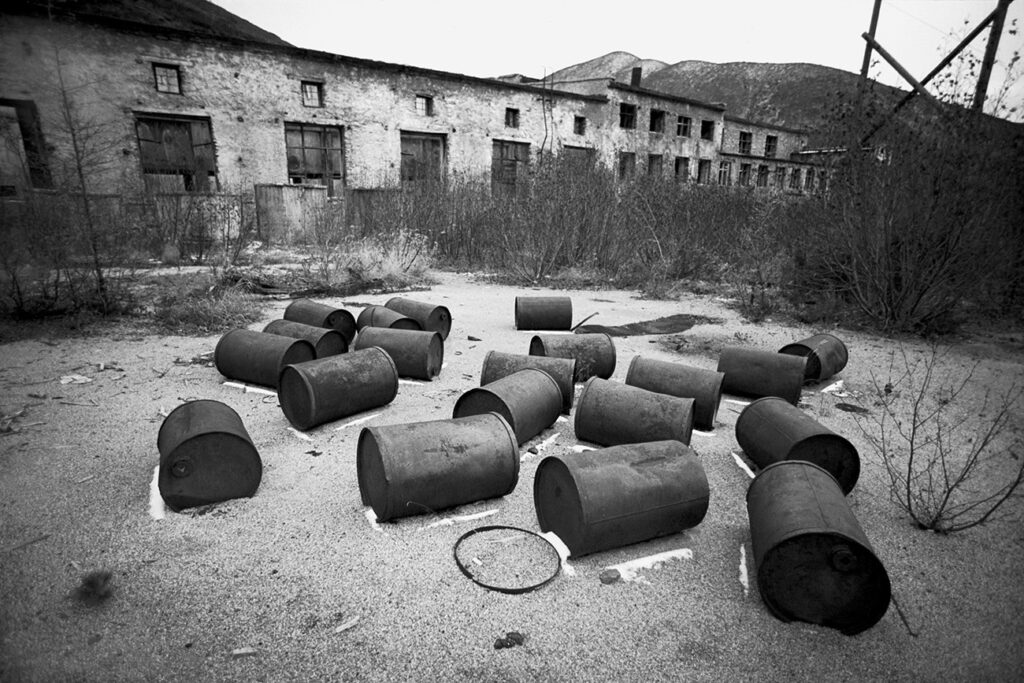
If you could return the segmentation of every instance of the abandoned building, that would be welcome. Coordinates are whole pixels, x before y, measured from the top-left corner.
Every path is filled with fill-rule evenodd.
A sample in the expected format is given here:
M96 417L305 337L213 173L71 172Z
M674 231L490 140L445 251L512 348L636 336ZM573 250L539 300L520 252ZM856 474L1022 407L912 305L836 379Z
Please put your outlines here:
M213 35L106 16L45 12L34 2L14 2L0 13L0 190L4 196L74 185L75 170L88 160L88 193L223 193L280 193L314 189L318 196L342 199L352 192L460 177L486 178L492 187L515 184L543 154L573 155L614 169L622 177L643 173L691 183L752 186L801 193L815 186L814 166L796 156L807 144L806 132L731 117L723 107L640 88L638 70L629 84L606 78L584 82L547 82L524 78L488 79L308 50L247 35Z

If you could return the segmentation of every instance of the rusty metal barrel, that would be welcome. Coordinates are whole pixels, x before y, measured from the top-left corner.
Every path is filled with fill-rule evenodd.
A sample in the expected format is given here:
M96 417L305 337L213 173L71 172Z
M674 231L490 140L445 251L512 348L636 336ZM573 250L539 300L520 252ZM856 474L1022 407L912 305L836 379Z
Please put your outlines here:
M401 517L430 513L455 506L506 495L514 490L519 476L519 453L514 432L502 416L494 413L452 419L363 428L358 439L356 463L358 483L363 502L371 506L380 522Z
M361 331L368 327L377 327L421 331L423 329L419 322L394 310L381 306L374 305L367 307L361 311L356 321L357 328Z
M398 374L393 360L383 349L372 347L353 352L286 366L282 371L278 393L279 402L288 421L297 429L308 430L318 425L390 403L398 393Z
M515 325L517 330L570 330L572 326L572 319L573 313L571 297L553 297L517 296L515 300Z
M547 456L538 466L534 480L534 503L541 531L554 531L570 550L572 556L579 556L619 547L682 531L697 525L704 519L709 505L709 484L702 464L692 449L678 441L668 440L623 445L564 456Z
M820 333L799 341L783 346L778 353L805 357L807 361L805 368L805 381L821 381L841 372L848 362L848 352L844 343L832 334Z
M532 337L529 348L529 355L576 359L574 382L583 382L594 376L607 380L614 371L616 364L616 350L611 337L603 333L589 333L585 334L561 335L536 335Z
M562 404L562 394L557 382L547 373L537 368L525 368L480 387L469 390L461 395L454 406L453 418L482 414L493 412L501 415L513 429L518 444L524 443L552 425L558 417Z
M482 365L480 381L481 386L488 384L520 370L528 368L540 369L549 374L557 383L562 394L562 414L569 414L574 401L574 387L575 359L567 358L551 358L542 356L514 354L491 350L486 354Z
M659 393L694 399L694 427L703 430L712 431L720 403L724 373L671 362L636 356L628 368L625 380L625 384Z
M395 297L385 302L385 307L417 321L424 331L438 332L443 339L447 339L451 330L452 320L451 313L447 307L400 297Z
M287 365L316 359L316 351L313 345L306 340L244 329L237 329L224 334L215 347L214 360L217 370L226 377L250 383L276 388L281 370Z
M178 406L165 418L158 432L157 445L160 455L158 486L163 500L174 511L254 495L261 481L263 468L261 459L239 415L229 405L213 400L193 400Z
M835 479L823 469L807 461L785 460L771 465L762 470L752 482L746 496L751 538L759 591L765 604L774 615L784 621L798 620L833 628L850 635L866 630L879 621L886 612L891 596L890 582L885 569L873 550Z
M351 344L357 332L356 321L353 315L347 310L331 306L305 298L294 300L285 310L283 316L285 320L303 323L313 326L334 329L344 336L347 344Z
M316 358L345 353L348 351L348 343L344 335L337 330L332 328L318 327L302 323L282 319L272 321L265 326L263 332L298 339L303 339L312 344L315 350Z
M814 463L829 472L837 481L845 495L852 491L859 477L860 461L857 450L849 440L827 428L802 410L777 397L763 397L746 406L737 419L735 427L737 442L747 456L760 468L785 460L802 460Z
M417 379L430 380L440 374L444 358L444 344L442 335L438 332L379 327L364 327L360 332L355 345L355 349L364 349L372 347L379 347L388 353L394 362L400 377L408 377Z
M805 373L806 359L802 357L737 346L727 346L722 349L719 359L717 370L725 374L722 390L726 393L753 397L778 396L796 405L800 397Z
M596 377L587 381L583 388L577 405L574 423L576 438L607 446L622 444L666 440L676 440L686 444L690 443L692 433L694 399L666 395Z

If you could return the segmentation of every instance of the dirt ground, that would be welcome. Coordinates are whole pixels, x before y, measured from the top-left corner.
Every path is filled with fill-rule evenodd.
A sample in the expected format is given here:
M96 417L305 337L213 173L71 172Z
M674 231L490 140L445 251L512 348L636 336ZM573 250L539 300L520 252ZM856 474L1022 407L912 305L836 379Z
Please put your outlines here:
M714 296L683 295L677 300L645 300L628 291L557 291L573 298L575 321L597 311L591 323L616 326L685 312L713 319L679 334L616 337L617 366L611 379L622 381L631 359L638 354L714 369L722 343L739 343L771 350L823 330L841 337L849 350L849 364L836 379L804 388L802 408L858 446L863 472L848 502L888 573L905 621L893 605L878 623L858 636L773 617L759 597L744 498L751 478L736 461L735 421L743 405L726 395L713 432L692 437L710 483L710 507L702 524L683 533L569 560L571 569L536 591L515 596L489 591L467 580L453 560L453 544L467 530L489 523L539 531L532 495L536 467L547 454L573 454L572 415L522 446L518 485L508 496L379 525L361 501L356 478L356 443L361 427L449 418L457 397L478 384L483 357L489 349L526 354L532 333L514 329L514 297L549 293L488 283L466 274L438 273L438 285L408 297L448 306L454 319L441 376L430 382L403 380L393 403L301 433L291 430L273 394L232 387L206 360L219 337L168 337L130 332L102 337L27 340L0 345L0 401L6 414L29 406L0 439L0 675L3 681L318 680L437 680L460 681L1021 680L1024 675L1024 534L1016 501L1015 517L947 537L918 530L890 500L883 470L849 414L834 407L847 399L820 390L839 378L852 395L870 395L870 373L884 371L896 342L862 332L746 322ZM151 507L151 484L159 456L155 440L164 415L184 401L202 398L223 401L239 413L263 460L263 480L255 496L176 513ZM1024 380L1023 333L1011 329L996 336L962 336L943 362L942 371L958 372L979 361L974 394ZM673 559L640 571L637 580L602 583L606 567L671 552ZM109 598L92 602L75 596L83 573L110 570ZM393 295L321 300L357 312ZM525 551L519 558L524 576L547 558ZM281 315L288 301L273 301L255 330ZM496 650L495 640L515 630L523 643ZM928 352L923 342L905 342L912 358Z

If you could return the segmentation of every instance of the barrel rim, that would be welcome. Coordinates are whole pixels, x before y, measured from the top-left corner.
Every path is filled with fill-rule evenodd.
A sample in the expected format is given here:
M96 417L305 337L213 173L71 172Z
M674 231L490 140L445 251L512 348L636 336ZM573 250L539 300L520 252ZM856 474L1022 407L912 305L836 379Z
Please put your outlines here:
M251 437L246 429L240 415L231 406L224 402L216 399L207 399L194 399L183 402L170 411L161 423L160 427L158 428L157 443L158 452L162 455L160 443L163 439L164 431L165 427L171 419L178 411L194 404L203 403L216 404L228 410L238 422L250 443L253 443Z
M820 471L829 477L842 494L842 487L832 474L822 467L814 463L803 460L780 460L761 469L750 483L747 489L745 499L749 501L751 493L755 486L762 479L766 472L778 467L787 466L811 467ZM843 494L844 499L846 494Z

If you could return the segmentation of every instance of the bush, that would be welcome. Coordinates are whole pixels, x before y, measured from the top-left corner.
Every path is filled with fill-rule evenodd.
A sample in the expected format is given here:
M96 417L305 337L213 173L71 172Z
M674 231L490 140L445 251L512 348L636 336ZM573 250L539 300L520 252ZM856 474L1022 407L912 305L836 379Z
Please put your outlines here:
M241 288L213 284L197 287L188 284L192 278L164 283L153 307L152 317L163 330L177 334L200 335L222 332L245 326L261 318L263 306L259 299Z

